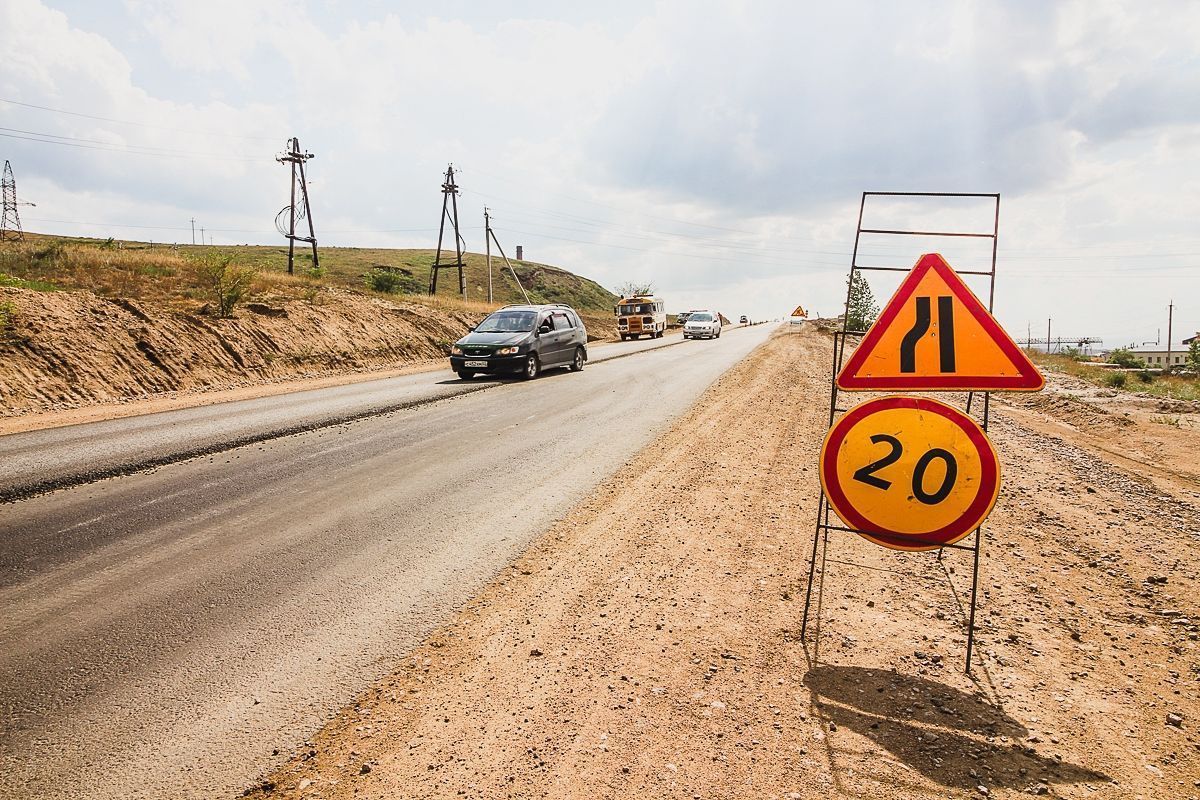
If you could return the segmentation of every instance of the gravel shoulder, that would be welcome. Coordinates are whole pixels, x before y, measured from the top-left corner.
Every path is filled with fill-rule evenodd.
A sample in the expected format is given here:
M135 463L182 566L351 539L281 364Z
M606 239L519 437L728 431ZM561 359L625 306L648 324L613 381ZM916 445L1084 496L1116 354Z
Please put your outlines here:
M1034 401L996 402L992 434L1006 474L1000 501L985 530L974 676L962 673L969 554L896 554L849 535L830 544L816 637L798 640L819 486L815 461L826 424L831 339L807 329L780 332L712 386L690 412L589 496L406 658L402 667L358 698L247 793L275 798L522 797L1017 797L1200 797L1198 664L1200 488L1193 480L1196 450L1183 441L1155 454L1162 480L1143 475L1129 459L1092 446L1098 431Z

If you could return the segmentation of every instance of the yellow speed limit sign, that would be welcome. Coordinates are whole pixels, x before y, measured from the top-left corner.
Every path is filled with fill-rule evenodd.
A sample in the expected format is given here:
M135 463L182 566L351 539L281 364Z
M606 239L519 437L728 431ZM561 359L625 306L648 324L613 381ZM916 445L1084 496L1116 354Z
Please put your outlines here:
M922 397L890 396L861 403L842 416L828 432L820 455L820 474L823 490L833 510L849 527L882 546L904 550L930 550L956 542L978 527L992 510L999 491L1000 473L998 457L984 431L973 419L949 405Z

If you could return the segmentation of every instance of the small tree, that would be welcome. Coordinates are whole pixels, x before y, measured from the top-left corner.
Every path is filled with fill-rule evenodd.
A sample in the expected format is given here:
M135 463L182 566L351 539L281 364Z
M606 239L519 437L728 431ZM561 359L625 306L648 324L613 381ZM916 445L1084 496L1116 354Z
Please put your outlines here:
M246 299L250 293L250 286L256 274L254 268L234 266L230 255L210 255L203 259L196 268L197 275L201 288L214 303L216 315L221 318L231 317L235 307Z
M1200 335L1190 343L1186 361L1190 369L1195 371L1200 372Z
M851 331L865 331L872 325L880 312L868 283L859 271L853 270L849 283L849 296L846 317L846 330Z
M1136 356L1129 348L1117 348L1110 352L1108 359L1109 363L1126 368L1137 369L1143 369L1147 366L1144 361Z
M618 287L618 291L621 297L646 296L650 296L654 294L655 288L651 282L626 281Z

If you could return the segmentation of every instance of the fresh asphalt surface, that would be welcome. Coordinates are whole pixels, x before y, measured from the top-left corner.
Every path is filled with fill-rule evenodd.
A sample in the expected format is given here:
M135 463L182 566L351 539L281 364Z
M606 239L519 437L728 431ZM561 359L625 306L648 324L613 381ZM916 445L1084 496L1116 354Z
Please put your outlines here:
M62 470L64 462L102 465L120 474L142 463L160 466L39 494L0 507L0 798L177 798L234 796L293 747L375 678L387 672L440 621L700 396L709 384L769 336L770 326L730 330L718 340L672 344L670 339L601 347L582 374L553 371L532 382L458 382L444 372L0 438L0 462L21 458L28 469ZM180 453L210 452L179 462ZM627 359L611 357L651 347ZM228 449L227 440L252 442Z
M256 399L36 431L0 437L0 502L100 478L120 475L189 457L223 451L239 446L425 403L494 386L501 381L482 375L470 381L459 381L451 372L436 371ZM681 333L663 337L589 346L589 363L593 364L632 353L682 343Z

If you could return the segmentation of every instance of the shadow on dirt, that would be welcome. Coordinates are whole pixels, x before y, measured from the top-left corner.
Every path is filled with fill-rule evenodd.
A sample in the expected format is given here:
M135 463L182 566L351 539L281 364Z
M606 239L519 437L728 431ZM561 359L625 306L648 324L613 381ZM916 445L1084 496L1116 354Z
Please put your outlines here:
M887 670L860 667L816 665L807 674L803 682L811 689L814 703L823 719L869 738L911 768L946 787L972 789L979 785L1026 791L1038 784L1108 782L1108 775L1060 760L1060 756L1037 753L1036 742L1022 741L1030 731L980 694L969 694L940 683Z

